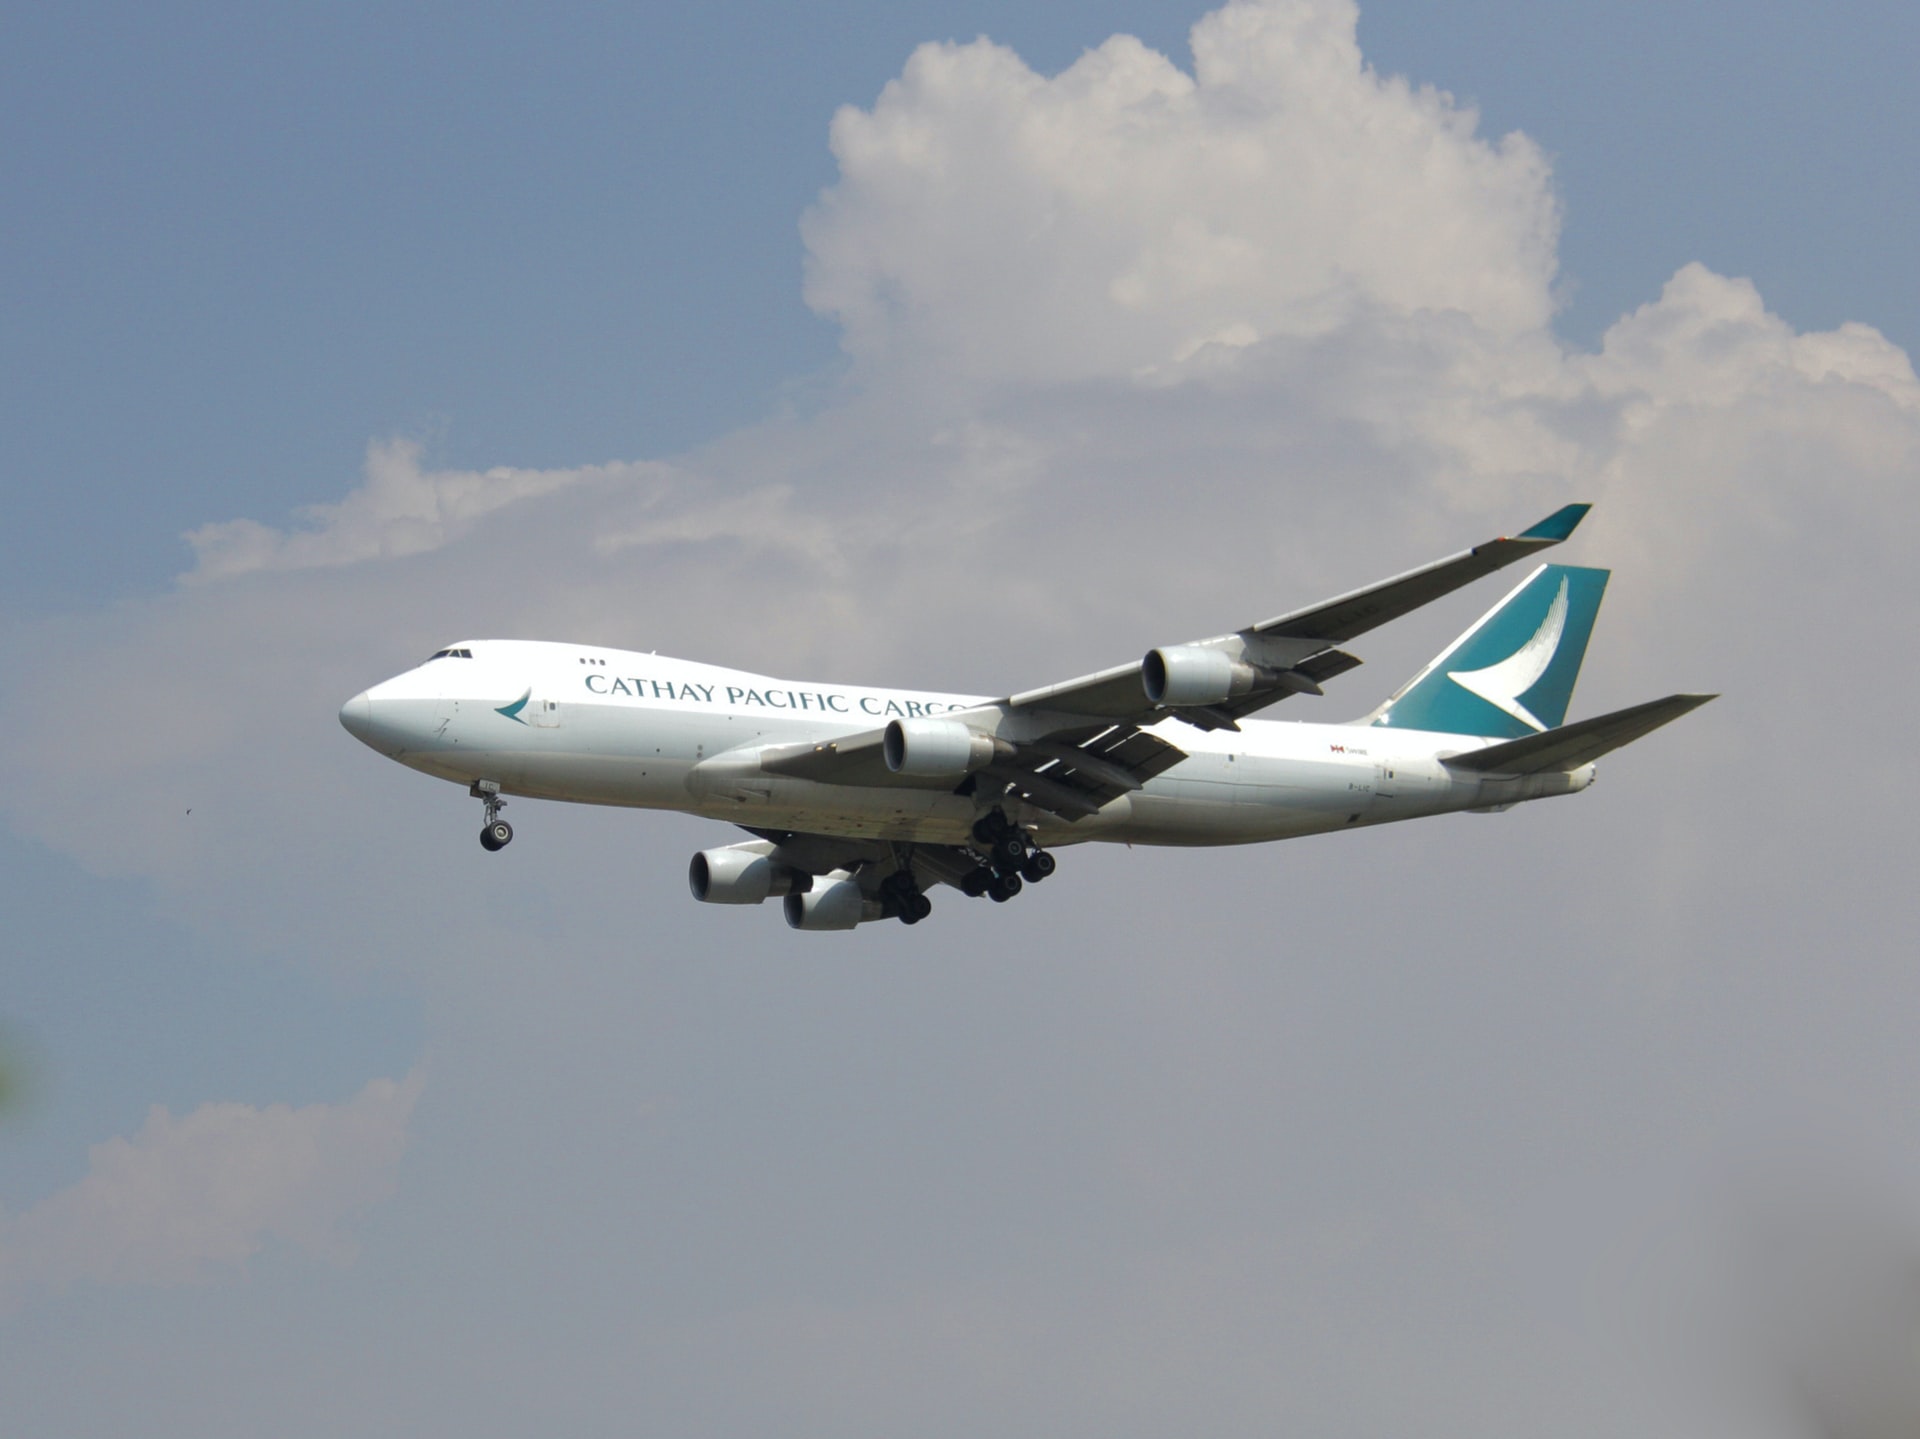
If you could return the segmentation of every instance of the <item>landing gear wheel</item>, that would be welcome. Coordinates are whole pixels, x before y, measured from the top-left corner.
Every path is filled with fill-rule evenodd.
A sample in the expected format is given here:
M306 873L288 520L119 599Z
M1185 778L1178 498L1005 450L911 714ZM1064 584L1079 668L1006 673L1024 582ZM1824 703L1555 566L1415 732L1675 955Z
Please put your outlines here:
M995 875L992 869L983 864L965 873L960 882L960 887L964 895L975 898L985 895L995 880Z
M1028 848L1024 838L1018 831L1011 831L995 839L992 844L991 855L993 866L1004 874L1010 874L1018 871L1028 858Z
M1039 883L1053 874L1058 866L1053 856L1045 851L1034 850L1021 867L1020 874L1029 883Z
M1019 894L1023 887L1023 882L1019 874L1003 874L996 877L986 891L988 898L997 903L1003 903Z
M507 821L496 819L487 824L480 833L480 842L483 848L491 852L497 852L511 842L513 835L512 827Z
M918 886L909 870L903 868L887 876L878 886L878 893L888 907L888 912L909 925L916 924L931 915L933 905Z

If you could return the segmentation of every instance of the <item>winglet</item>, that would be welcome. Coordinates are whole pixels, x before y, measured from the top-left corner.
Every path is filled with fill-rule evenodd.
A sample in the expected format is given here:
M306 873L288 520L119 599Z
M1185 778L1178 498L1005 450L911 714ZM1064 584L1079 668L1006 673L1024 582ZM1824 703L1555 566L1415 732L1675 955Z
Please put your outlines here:
M1574 503L1563 507L1516 537L1520 540L1551 543L1558 543L1567 539L1584 518L1592 506L1587 503Z

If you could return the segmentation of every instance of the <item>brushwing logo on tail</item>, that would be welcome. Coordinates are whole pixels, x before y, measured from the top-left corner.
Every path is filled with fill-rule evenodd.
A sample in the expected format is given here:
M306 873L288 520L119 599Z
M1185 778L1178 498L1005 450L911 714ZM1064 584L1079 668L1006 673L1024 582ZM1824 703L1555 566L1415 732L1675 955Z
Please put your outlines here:
M1469 671L1448 671L1449 679L1540 733L1548 728L1520 702L1520 697L1540 681L1551 664L1565 630L1569 608L1569 581L1563 577L1539 629L1513 655L1491 666Z

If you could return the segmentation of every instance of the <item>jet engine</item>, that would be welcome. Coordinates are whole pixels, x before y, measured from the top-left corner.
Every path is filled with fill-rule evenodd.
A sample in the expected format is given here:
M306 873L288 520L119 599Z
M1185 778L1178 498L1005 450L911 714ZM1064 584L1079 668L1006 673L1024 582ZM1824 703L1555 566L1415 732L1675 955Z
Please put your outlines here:
M914 718L890 720L884 732L883 748L886 765L894 773L920 777L957 779L988 766L1002 749L1011 754L1011 746L958 721L943 719Z
M1219 651L1198 646L1176 646L1152 650L1144 657L1142 671L1144 690L1151 703L1164 706L1213 705L1250 692L1261 676L1254 667L1235 661Z
M702 902L725 904L758 904L771 897L801 894L813 887L811 875L771 859L768 845L745 845L713 849L694 854L689 867L689 884L694 898Z
M789 893L784 900L785 918L794 929L814 931L851 929L863 922L883 918L883 906L878 900L868 900L853 877L843 874L809 893Z

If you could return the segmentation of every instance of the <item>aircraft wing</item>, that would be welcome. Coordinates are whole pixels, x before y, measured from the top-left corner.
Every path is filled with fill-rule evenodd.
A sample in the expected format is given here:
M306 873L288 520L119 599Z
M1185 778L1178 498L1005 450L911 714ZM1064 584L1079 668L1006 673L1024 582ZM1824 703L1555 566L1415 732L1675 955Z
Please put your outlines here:
M1045 736L1020 742L1002 741L992 761L967 779L1011 785L1039 808L1069 819L1085 818L1119 795L1131 792L1186 757L1184 750L1134 725L1092 720L1049 728ZM955 780L901 775L887 768L884 755L884 730L874 730L834 740L775 747L758 752L758 768L763 772L841 785L884 786L952 790Z
M1204 729L1237 728L1237 719L1295 693L1321 693L1321 683L1361 663L1337 645L1567 538L1590 507L1569 505L1515 537L1503 537L1372 586L1217 637L1177 649L1211 651L1242 669L1243 692L1214 704L1159 705L1148 697L1145 669L1154 656L1059 684L1015 694L974 710L946 716L995 735L993 759L962 782L1007 785L1037 807L1070 820L1082 819L1186 758L1185 750L1146 729L1172 715ZM910 776L891 771L885 760L884 728L831 740L774 747L757 752L759 770L832 784L952 789L954 779Z
M918 843L909 844L744 826L754 836L769 843L778 862L820 877L839 871L853 875L868 898L885 898L885 881L898 871L907 871L923 887L939 882L959 887L967 874L981 865L978 857L961 846Z
M1198 641L1177 648L1213 650L1256 671L1257 677L1245 692L1217 705L1160 707L1149 700L1143 671L1151 657L1068 681L1012 695L1000 703L1014 711L1044 710L1137 723L1154 723L1172 714L1206 729L1235 728L1237 719L1296 693L1320 693L1322 682L1361 663L1336 646L1440 598L1503 567L1564 541L1583 519L1590 506L1571 503L1515 537L1498 537L1471 549L1330 600L1250 625L1234 634Z

